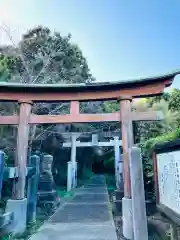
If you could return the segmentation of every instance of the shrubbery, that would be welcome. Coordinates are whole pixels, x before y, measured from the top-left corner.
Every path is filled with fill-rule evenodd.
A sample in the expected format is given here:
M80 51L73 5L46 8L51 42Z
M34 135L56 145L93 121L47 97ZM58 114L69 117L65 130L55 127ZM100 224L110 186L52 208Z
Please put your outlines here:
M144 143L139 144L140 147L142 151L142 157L144 172L144 180L146 195L147 198L153 198L155 197L154 184L154 180L153 161L152 156L153 150L156 144L161 144L176 140L176 139L180 138L180 128L177 129L177 130L173 132L169 132L168 134L162 135L155 138L152 138L148 140Z

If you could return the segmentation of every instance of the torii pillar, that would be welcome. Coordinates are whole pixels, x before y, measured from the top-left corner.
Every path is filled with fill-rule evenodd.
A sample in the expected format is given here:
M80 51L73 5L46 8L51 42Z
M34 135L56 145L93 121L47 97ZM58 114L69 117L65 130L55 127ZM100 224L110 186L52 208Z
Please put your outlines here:
M132 98L130 97L126 97L119 99L120 101L120 111L121 119L122 139L123 156L124 170L124 196L122 199L122 206L123 226L123 235L127 237L129 239L133 239L133 234L132 213L132 205L131 192L130 171L129 162L130 164L130 149L133 145L133 129L131 115L131 104Z
M26 228L27 208L27 199L25 195L25 190L27 166L27 155L28 149L29 127L29 120L31 112L32 105L32 101L30 101L20 100L19 103L20 107L19 118L19 124L17 138L17 153L15 165L18 169L18 177L14 183L13 190L13 199L9 199L7 202L6 207L6 212L13 212L14 218L12 222L11 227L13 230L13 234L19 234L24 232Z
M77 169L76 152L76 140L78 136L77 134L73 133L71 136L71 159L68 163L67 168L67 191L70 191L71 189L76 187L77 185Z

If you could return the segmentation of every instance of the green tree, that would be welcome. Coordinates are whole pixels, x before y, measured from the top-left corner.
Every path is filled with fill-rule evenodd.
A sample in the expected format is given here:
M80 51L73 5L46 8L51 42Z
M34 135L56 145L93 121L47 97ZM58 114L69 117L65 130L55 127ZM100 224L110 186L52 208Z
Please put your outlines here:
M3 82L7 82L9 80L10 76L9 66L10 64L10 60L9 58L4 56L5 55L0 55L0 81Z
M169 101L168 102L168 106L170 110L175 111L179 111L180 113L180 89L173 89L170 95Z
M71 42L71 35L63 36L57 32L53 32L49 29L45 27L39 26L28 31L23 35L20 42L16 44L13 41L12 37L10 35L10 40L12 40L12 46L0 46L0 76L3 81L15 82L28 83L60 83L64 84L71 83L85 83L95 81L89 69L87 62L79 47ZM64 103L53 104L51 103L47 104L34 104L33 108L33 112L37 114L59 114L68 111L68 104ZM33 140L44 135L45 138L51 134L50 131L58 130L52 125L48 125L44 126L40 125L33 125L30 130L30 146ZM8 115L16 113L19 106L7 103L0 104L1 113ZM3 131L3 136L12 136L11 131L7 132L6 129L6 135ZM6 72L9 74L4 78ZM0 128L4 130L6 128L2 127ZM63 128L66 129L66 124Z
M65 37L60 35L60 33L56 32L51 32L50 29L40 26L30 30L22 36L22 40L16 45L3 47L3 45L0 49L0 53L12 59L11 66L8 66L13 74L13 75L10 81L30 83L79 83L90 82L94 80L92 76L88 67L87 62L82 53L80 49L77 45L71 43L71 34Z
M177 122L178 112L172 111L168 108L168 104L163 98L159 101L155 101L151 107L150 109L149 106L149 101L150 100L146 99L143 101L138 101L134 103L133 109L136 111L162 111L163 115L164 118L160 121L143 121L137 122L134 124L136 141L138 142L142 142L148 140L148 139L156 137L162 134L164 134L170 131L174 131L177 127Z
M160 96L154 96L156 97L146 99L147 102L149 107L150 107L154 106L152 105L159 102L162 100L166 101L167 103L169 101L170 95L169 93L164 93Z

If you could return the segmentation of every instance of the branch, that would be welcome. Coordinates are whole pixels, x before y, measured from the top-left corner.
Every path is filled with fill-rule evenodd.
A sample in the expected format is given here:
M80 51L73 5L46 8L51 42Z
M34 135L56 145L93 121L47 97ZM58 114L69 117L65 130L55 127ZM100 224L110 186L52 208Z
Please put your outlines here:
M57 50L52 50L50 54L49 58L46 63L42 68L38 75L34 78L36 79L33 79L31 83L33 83L37 81L37 80L41 75L42 74L44 73L47 67L50 63L54 56L53 54L54 52L57 53L58 52L60 48L55 49ZM44 83L46 82L41 82Z
M54 109L47 114L49 115L59 110L66 105L68 104L66 103L61 104L60 106L58 106ZM52 127L53 126L49 126L46 130L43 130L43 132L36 136L35 139L36 140L37 139L44 134L47 130L48 129ZM34 135L35 137L35 132ZM36 129L35 130L36 132Z
M44 65L39 73L31 82L31 84L37 81L37 80L41 75L41 74L45 72L46 68L49 64L53 57L49 57L49 59L48 59L46 64ZM41 82L44 83L46 82Z
M9 39L14 47L14 48L18 48L17 47L10 32L10 30L4 23L5 27L1 26L0 27L7 35ZM28 68L28 66L25 61L24 57L21 51L18 50L18 54L22 61L24 67L30 79L32 78L32 77Z
M49 130L52 126L48 126L50 127L47 127L47 129L43 130L43 132L42 132L38 135L36 136L34 140L36 140L40 137L46 132L48 132L48 128Z
M26 71L30 80L30 83L32 83L36 82L40 75L45 72L46 69L49 64L53 58L53 57L52 53L53 55L54 50L51 51L51 57L50 55L46 63L42 68L38 75L33 79L32 75L29 69L28 64L26 64L26 62L24 58L23 51L22 53L21 44L18 49L18 55L21 59L21 60ZM4 24L6 26L0 26L1 30L5 32L9 39L15 49L17 49L17 45L15 43L11 34L11 32L9 28L9 27ZM20 82L25 82L23 81L23 77L20 73L18 74L22 77L21 78ZM56 54L60 48L59 48L55 50ZM46 82L41 82L44 83Z

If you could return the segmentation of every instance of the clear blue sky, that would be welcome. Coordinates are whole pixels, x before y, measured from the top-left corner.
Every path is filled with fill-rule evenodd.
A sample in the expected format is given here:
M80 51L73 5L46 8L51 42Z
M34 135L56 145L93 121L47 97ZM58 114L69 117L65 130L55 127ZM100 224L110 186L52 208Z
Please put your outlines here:
M40 24L44 25L61 32L65 35L69 32L72 33L72 40L78 44L87 59L92 73L98 81L113 81L164 74L180 68L180 0L96 0L0 0L0 19L12 28L19 28L19 33L30 27ZM176 77L173 87L180 87L180 77Z

